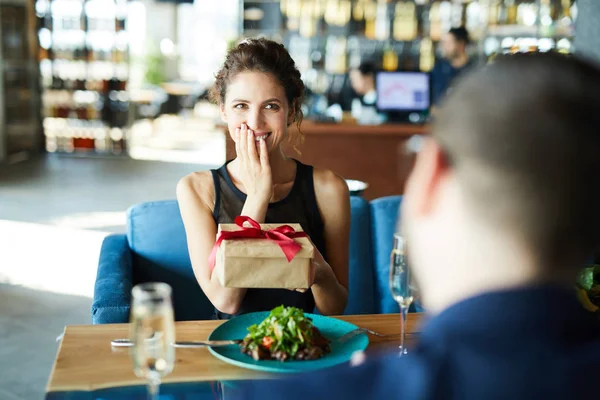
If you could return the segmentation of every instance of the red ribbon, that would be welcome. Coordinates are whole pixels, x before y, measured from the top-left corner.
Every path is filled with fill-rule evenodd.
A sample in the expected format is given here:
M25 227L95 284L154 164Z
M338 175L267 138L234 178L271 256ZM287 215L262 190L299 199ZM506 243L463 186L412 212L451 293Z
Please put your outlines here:
M272 241L280 247L287 259L289 263L302 248L294 239L300 237L307 237L306 232L296 232L295 229L288 225L283 225L274 229L263 231L258 223L251 218L246 216L238 216L234 219L235 224L241 228L241 230L231 231L221 231L218 236L208 260L209 266L211 270L215 267L216 255L219 247L223 240L234 239L267 239ZM251 227L243 227L245 222L250 223Z

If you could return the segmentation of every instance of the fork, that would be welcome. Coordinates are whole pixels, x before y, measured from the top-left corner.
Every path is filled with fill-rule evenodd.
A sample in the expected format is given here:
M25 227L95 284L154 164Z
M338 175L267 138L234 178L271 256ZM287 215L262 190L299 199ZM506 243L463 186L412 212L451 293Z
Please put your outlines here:
M363 333L367 333L377 337L383 338L387 338L400 337L401 335L400 333L396 334L382 334L366 328L357 328L332 341L339 343L343 343L358 335ZM407 335L416 334L414 333L407 333Z
M243 341L240 338L235 340L202 341L194 341L178 342L172 343L174 347L184 348L217 347L226 346L235 344L239 344ZM400 334L382 334L366 328L356 328L340 337L332 340L332 342L339 343L341 344L346 342L356 336L363 333L367 333L377 337L384 338L400 337ZM123 338L121 339L114 339L110 342L113 347L132 347L133 343L129 339ZM407 333L407 335L411 335L411 333Z

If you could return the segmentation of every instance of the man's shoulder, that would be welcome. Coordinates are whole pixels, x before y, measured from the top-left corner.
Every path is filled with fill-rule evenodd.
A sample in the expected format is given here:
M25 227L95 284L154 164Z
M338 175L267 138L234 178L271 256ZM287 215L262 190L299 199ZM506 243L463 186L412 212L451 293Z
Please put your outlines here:
M290 379L266 381L255 381L242 385L236 393L235 399L283 398L293 400L297 399L318 398L361 399L378 398L410 400L418 397L417 394L422 392L427 387L418 388L429 379L424 379L428 368L421 357L409 357L401 358L395 353L376 356L369 356L364 363L356 366L345 365L328 370L326 374L321 372L303 374ZM398 385L401 380L403 385Z
M448 61L442 58L437 58L432 69L432 73L440 71L447 65L449 65Z

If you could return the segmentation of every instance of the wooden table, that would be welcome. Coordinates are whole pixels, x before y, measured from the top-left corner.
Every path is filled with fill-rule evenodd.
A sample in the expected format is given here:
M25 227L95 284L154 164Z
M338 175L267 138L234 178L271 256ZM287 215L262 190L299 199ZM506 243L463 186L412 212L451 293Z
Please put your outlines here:
M317 123L305 120L300 127L306 138L304 143L298 147L299 155L287 141L282 145L287 156L296 158L304 163L331 170L346 179L355 179L368 183L369 187L363 194L365 199L370 200L385 196L403 194L406 180L412 167L414 155L404 153L406 142L414 135L428 134L430 126L406 124L390 124L375 126L369 126L345 123ZM226 132L226 159L235 158L235 144ZM290 126L290 135L296 135L296 126Z
M110 344L111 339L128 336L128 324L66 326L47 387L47 392L90 391L106 388L139 385L145 385L145 380L135 377L128 349L113 349ZM172 373L163 379L163 383L214 381L227 381L266 378L274 376L265 373L237 367L226 363L211 355L207 349L176 349L176 365ZM400 327L400 314L376 315L344 316L338 318L383 334L398 334ZM190 321L176 323L176 341L204 340L222 321ZM396 347L399 342L398 338L378 338L370 335L369 352L391 346ZM407 333L419 332L421 314L408 314ZM409 345L415 336L408 335Z

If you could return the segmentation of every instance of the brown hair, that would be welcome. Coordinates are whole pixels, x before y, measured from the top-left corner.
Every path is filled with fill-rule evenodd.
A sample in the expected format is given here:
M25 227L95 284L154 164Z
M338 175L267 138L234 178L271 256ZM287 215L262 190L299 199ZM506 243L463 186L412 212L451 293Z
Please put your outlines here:
M216 104L224 104L227 87L237 74L248 71L256 71L270 74L276 78L284 89L290 109L293 113L295 122L300 133L300 141L302 141L302 134L300 130L303 114L301 108L304 97L305 87L294 61L283 45L264 38L245 39L227 53L224 64L216 76L216 81L209 93L209 99Z
M506 57L464 78L449 95L442 107L433 127L434 138L444 150L447 159L478 217L498 226L502 226L525 243L540 265L578 267L596 250L600 239L600 209L598 202L600 187L597 183L600 167L598 159L600 151L600 69L592 63L573 56L533 53Z

